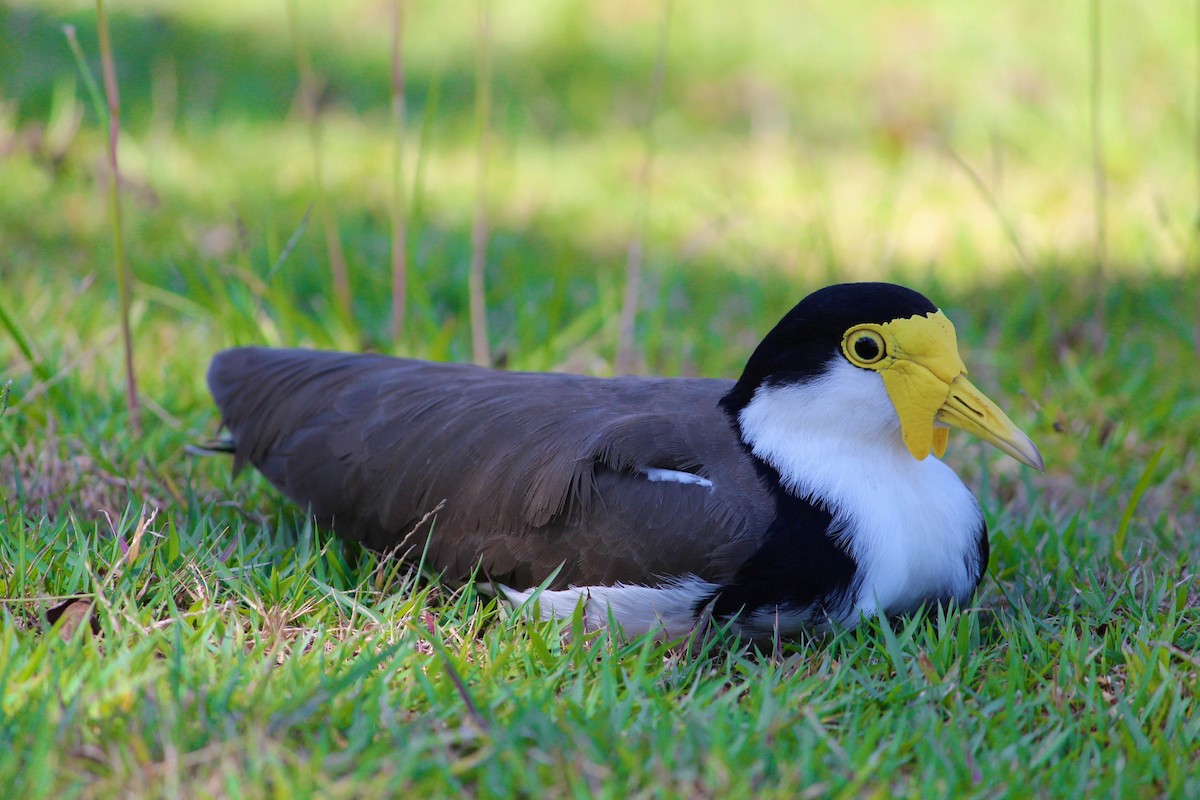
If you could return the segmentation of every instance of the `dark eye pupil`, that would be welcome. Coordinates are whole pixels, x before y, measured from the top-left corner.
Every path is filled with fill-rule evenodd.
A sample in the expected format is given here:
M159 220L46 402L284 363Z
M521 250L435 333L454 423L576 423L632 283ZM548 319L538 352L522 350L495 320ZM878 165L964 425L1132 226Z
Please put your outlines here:
M865 361L872 361L879 357L880 353L880 349L878 344L874 339L864 336L856 340L854 347L855 354L861 359Z

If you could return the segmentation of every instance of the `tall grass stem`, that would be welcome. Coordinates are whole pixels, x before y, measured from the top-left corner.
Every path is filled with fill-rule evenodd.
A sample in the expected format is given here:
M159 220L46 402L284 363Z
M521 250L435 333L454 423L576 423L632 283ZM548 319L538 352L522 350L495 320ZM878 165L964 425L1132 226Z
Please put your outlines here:
M404 85L404 58L403 45L405 0L393 0L392 53L390 77L393 136L392 192L393 198L391 227L392 231L391 256L392 292L391 303L391 337L394 344L400 341L404 333L407 299L408 267L407 251L408 209L404 177L404 148L406 105Z
M329 262L335 312L347 326L352 320L352 294L347 263L339 231L325 192L323 153L319 114L319 94L316 77L309 54L296 0L288 0L287 11L299 84L299 97L311 144L315 207L324 232Z
M977 170L946 142L943 149L947 155L965 174L996 217L1013 247L1023 269L1027 272L1033 271L1033 265L1025 249L1015 225L1003 209L996 193L984 180Z
M99 123L103 125L107 119L106 103L79 43L75 26L71 24L63 24L62 30L75 59L78 71L81 76Z
M123 225L121 182L119 163L120 99L107 18L102 0L96 0L97 30L107 106L110 220L114 254L114 262L119 296L121 337L123 346L127 409L130 417L130 429L135 436L140 436L141 426L131 327L132 275L126 258Z
M1194 167L1196 186L1196 205L1192 222L1191 259L1194 269L1200 275L1200 0L1197 0L1195 19L1195 69L1194 80L1195 84L1194 155ZM1198 291L1193 335L1195 352L1200 355L1200 291Z
M1096 349L1102 350L1105 326L1105 312L1106 294L1102 288L1106 279L1108 224L1107 180L1102 116L1103 102L1102 13L1102 0L1089 0L1089 110L1092 153L1094 232L1093 255L1096 278L1102 289L1097 292L1093 320L1096 326Z
M477 175L476 199L471 236L471 251L468 284L473 359L476 364L488 366L491 362L487 318L485 271L488 234L487 199L490 133L491 77L491 49L492 29L490 0L479 0L477 27L476 66Z
M631 240L627 252L625 281L619 318L616 369L617 374L628 374L636 370L635 330L644 265L646 228L649 214L650 184L655 152L654 122L658 104L663 90L668 42L673 0L663 0L663 8L656 48L655 62L645 123L643 131L644 151L638 175L638 197Z

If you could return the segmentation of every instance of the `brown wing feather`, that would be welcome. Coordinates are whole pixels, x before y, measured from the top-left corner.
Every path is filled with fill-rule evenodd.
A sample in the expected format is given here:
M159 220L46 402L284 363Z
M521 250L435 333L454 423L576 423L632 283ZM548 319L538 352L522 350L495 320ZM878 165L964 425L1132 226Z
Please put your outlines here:
M235 469L251 462L284 494L310 509L320 522L377 550L393 547L441 502L427 550L431 565L458 580L478 566L491 577L523 588L537 584L561 566L556 585L654 581L664 576L692 573L713 581L725 581L756 546L773 513L772 502L717 402L732 384L718 380L625 378L603 379L553 373L516 373L371 355L245 348L218 353L208 373L209 386L235 442ZM713 488L647 480L638 470L646 466L694 472L713 481Z

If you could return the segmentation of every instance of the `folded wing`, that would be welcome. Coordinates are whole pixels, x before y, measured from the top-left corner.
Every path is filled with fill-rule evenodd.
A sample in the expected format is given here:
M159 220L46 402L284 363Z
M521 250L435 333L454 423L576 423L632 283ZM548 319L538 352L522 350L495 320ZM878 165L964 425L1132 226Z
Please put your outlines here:
M380 356L243 347L218 354L209 370L209 386L234 441L236 470L250 462L289 498L310 509L320 523L378 550L404 543L420 553L428 541L427 562L451 579L465 579L476 567L492 578L520 588L536 585L560 568L555 584L657 583L665 577L693 574L714 582L725 582L758 545L774 514L773 502L717 401L732 385L725 381L696 379L596 378L550 373L516 373ZM655 470L690 473L706 480L683 483Z

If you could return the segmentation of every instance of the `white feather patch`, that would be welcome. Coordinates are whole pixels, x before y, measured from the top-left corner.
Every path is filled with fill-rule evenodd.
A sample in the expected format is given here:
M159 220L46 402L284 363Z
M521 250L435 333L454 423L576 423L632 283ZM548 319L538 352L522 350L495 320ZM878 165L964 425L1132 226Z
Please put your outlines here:
M640 469L650 482L676 482L682 484L696 485L704 487L712 487L713 485L711 481L697 474L661 468L647 467Z
M543 620L570 618L582 604L585 625L590 630L606 627L612 618L627 636L635 636L654 630L669 638L686 637L696 624L696 605L719 588L714 584L691 576L654 586L619 584L612 586L572 586L564 590L548 590L539 592L535 589L520 591L501 585L495 586L506 600L516 608L523 607L532 617L535 610Z
M861 615L901 614L938 597L968 600L978 576L970 566L975 563L976 536L983 519L976 499L952 470L933 455L919 462L908 452L901 437L899 419L879 375L835 358L825 375L800 385L761 386L738 417L743 435L755 454L774 466L787 488L798 496L823 502L833 516L833 527L857 564L857 603L848 605L837 622L850 627Z

